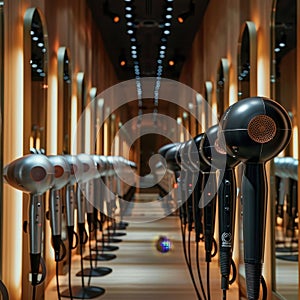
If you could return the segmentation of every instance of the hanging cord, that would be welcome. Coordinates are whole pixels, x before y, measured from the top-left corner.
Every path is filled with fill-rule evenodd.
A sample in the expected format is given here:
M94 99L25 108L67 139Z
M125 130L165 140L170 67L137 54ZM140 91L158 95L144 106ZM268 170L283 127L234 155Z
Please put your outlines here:
M263 295L262 300L266 300L267 298L267 286L265 280L263 276L261 276L261 282Z
M35 300L36 298L36 286L33 286L32 291L32 300Z
M210 264L211 263L207 262L207 298L208 300L212 299L210 297Z
M211 254L211 258L215 257L218 251L217 243L214 237L212 238L213 252Z
M84 268L83 263L83 245L86 244L87 240L88 240L88 236L85 228L85 224L83 223L78 223L79 235L79 239L80 259L81 277L82 288L86 287L85 286L84 281L84 276L83 272Z
M221 299L226 300L227 298L227 290L223 290L223 298Z
M71 273L72 255L72 249L73 251L76 247L77 248L79 242L79 238L77 234L74 230L74 226L67 226L68 238L69 243L68 256L68 284L69 296L71 300L73 300L72 288L71 281ZM73 242L75 236L75 243L73 246Z
M93 267L92 260L92 247L91 243L92 239L92 232L94 232L95 228L95 226L92 220L90 219L88 220L89 236L89 240L88 238L89 246L89 252L90 260L89 258L90 266L90 270L91 268L90 274L88 280L88 286L90 286L92 274ZM97 261L97 256L96 259Z
M181 219L180 218L181 222L181 226L182 240L184 255L185 259L192 281L195 291L197 295L197 298L200 300L202 299L199 293L194 277L191 265L191 262L188 257L186 246L186 233L185 235L186 229L186 224L183 224ZM190 233L189 234L190 236ZM190 241L190 238L189 239Z
M65 258L66 254L67 253L66 248L62 240L60 239L58 240L59 246L58 245L59 250L55 252L56 270L56 282L57 292L58 300L62 299L61 298L60 290L59 277L59 262L60 262ZM61 256L60 253L60 249L62 249L63 250Z
M226 300L228 287L228 284L231 285L235 282L237 275L237 271L236 266L233 260L231 259L230 263L232 272L232 277L230 280L227 275L223 275L222 278L222 284L223 296L223 300Z
M41 256L40 258L40 265L42 269L42 276L40 280L40 281L37 282L32 285L33 286L32 291L32 300L35 300L36 298L36 286L40 284L45 280L46 276L46 267L44 259Z
M3 282L0 280L0 291L2 296L2 300L9 300L9 297L7 289Z
M59 264L57 260L56 265L56 278L57 292L58 300L62 299L61 298L60 292L59 277Z
M201 289L204 299L205 300L207 300L206 294L205 292L203 283L201 273L200 267L199 254L199 242L196 242L196 259L197 269L198 277Z
M234 260L231 260L232 273L232 277L229 281L230 286L231 285L235 282L237 275L237 270Z

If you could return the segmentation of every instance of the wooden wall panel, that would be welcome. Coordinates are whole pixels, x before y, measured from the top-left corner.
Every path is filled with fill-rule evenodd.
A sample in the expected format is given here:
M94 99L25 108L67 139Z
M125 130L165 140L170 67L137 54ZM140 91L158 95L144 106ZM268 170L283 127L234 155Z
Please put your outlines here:
M47 138L47 154L56 154L57 148L57 122L57 52L59 47L64 46L70 49L73 71L73 81L76 77L77 72L84 72L87 82L87 88L94 86L100 91L118 82L114 71L105 51L101 37L92 19L90 11L85 0L28 0L22 1L10 0L5 2L5 98L4 109L5 113L4 126L4 165L23 154L23 101L24 97L23 76L23 20L26 9L30 7L38 7L45 16L47 25L49 44L48 54L49 58L48 72L48 106L47 125L48 129ZM21 299L28 291L22 291L22 218L22 194L5 185L3 197L9 201L4 201L3 260L2 278L8 288L11 299ZM47 260L48 274L47 280L51 279L54 263ZM76 96L76 84L73 84L73 95ZM49 238L46 247L51 248ZM47 232L49 236L49 227Z

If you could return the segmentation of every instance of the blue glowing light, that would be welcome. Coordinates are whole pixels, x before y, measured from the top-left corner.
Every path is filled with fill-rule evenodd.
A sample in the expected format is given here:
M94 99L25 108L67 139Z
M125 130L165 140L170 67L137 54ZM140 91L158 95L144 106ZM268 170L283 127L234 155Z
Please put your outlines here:
M160 236L160 237L157 242L157 250L162 253L166 253L170 251L171 247L171 242L168 238L164 236Z

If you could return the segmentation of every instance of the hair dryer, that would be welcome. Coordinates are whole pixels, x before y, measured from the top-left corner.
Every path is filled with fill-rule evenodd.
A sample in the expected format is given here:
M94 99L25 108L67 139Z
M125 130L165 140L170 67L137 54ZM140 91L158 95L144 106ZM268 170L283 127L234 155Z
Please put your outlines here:
M184 175L181 168L180 153L181 144L179 143L174 143L172 147L165 153L165 157L167 164L167 168L172 171L174 172L175 176L176 183L178 183L178 187L177 191L178 197L178 206L180 209L180 218L184 226L187 222L187 215L186 208L183 202L185 201L184 197L185 189L184 183L183 176Z
M184 185L183 198L186 199L186 205L188 224L188 230L192 232L193 224L195 221L196 233L196 240L200 240L200 235L199 231L200 227L201 219L199 219L198 210L196 215L194 212L197 210L194 203L195 199L195 194L199 200L198 194L200 195L197 190L199 189L199 185L198 177L201 177L199 173L199 168L195 168L191 161L189 154L191 153L195 153L196 145L193 138L185 143L181 143L177 156L177 160L181 167L183 175L183 179L182 180ZM200 181L202 183L202 177ZM197 153L198 157L200 155Z
M195 139L191 139L185 143L185 145L182 151L182 160L186 167L192 175L193 179L193 190L191 195L192 197L192 203L189 208L193 210L193 215L195 227L195 234L196 242L199 243L201 239L201 234L203 234L202 214L202 210L199 206L202 190L202 182L203 178L199 168L200 160L199 155L199 151L197 150L197 146L195 142Z
M224 135L226 146L228 153L245 163L245 168L242 180L243 218L244 250L244 255L247 291L248 299L258 300L261 278L264 248L267 199L267 183L265 167L266 162L274 157L286 147L291 137L291 122L288 114L283 107L276 102L266 98L260 97L253 97L239 101L228 108L225 112L221 119L221 131Z
M190 154L190 160L193 162L194 168L198 168L202 174L198 176L203 180L200 184L202 193L201 194L201 200L195 205L203 207L204 225L204 235L206 258L206 262L210 262L211 258L212 248L214 240L213 236L214 234L215 222L216 200L217 189L216 176L216 169L212 167L203 160L203 154L201 148L203 145L203 141L205 138L205 134L203 133L198 135L194 138L194 142L196 146L195 150L191 149Z
M203 158L205 162L215 168L220 170L219 175L218 201L219 215L219 240L220 262L220 269L222 277L221 282L221 288L224 292L228 289L229 283L230 268L233 263L232 260L232 253L234 238L235 211L236 209L236 183L234 167L238 165L240 161L226 153L223 135L218 134L219 125L215 125L206 130L206 137L203 141L202 150Z
M55 253L55 261L59 261L66 255L60 256L60 250L62 245L65 251L64 245L61 239L62 223L62 208L61 189L68 183L70 176L70 169L69 165L67 161L63 156L57 155L49 155L48 158L54 167L55 173L53 182L52 186L50 190L49 209L50 213L50 224L52 232L52 245L54 249Z
M77 205L78 223L79 235L81 244L83 244L88 240L83 238L85 231L84 223L85 225L86 203L86 197L88 197L87 184L96 174L96 167L94 162L90 155L82 153L77 155L77 159L82 165L82 170L75 173L78 182L77 187Z
M44 280L38 281L39 266L41 259L42 228L44 216L42 195L51 188L55 173L54 168L49 160L46 156L38 154L30 154L13 161L4 167L3 175L6 183L17 189L30 194L29 213L29 223L30 255L32 278L31 285L36 286Z
M77 181L77 177L78 177L79 180L79 176L77 176L76 178L76 174L82 174L83 172L83 166L76 156L72 155L66 155L64 156L67 161L69 165L70 171L70 175L68 183L66 187L66 215L67 227L72 227L72 235L73 237L74 221L74 215L76 199L75 194L74 187Z

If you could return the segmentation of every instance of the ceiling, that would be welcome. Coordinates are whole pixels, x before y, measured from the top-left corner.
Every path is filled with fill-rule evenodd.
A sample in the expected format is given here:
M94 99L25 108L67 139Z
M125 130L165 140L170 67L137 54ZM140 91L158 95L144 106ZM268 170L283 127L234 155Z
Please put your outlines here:
M185 60L189 54L194 37L199 28L209 0L87 0L92 12L93 17L97 24L102 35L106 49L115 68L118 79L122 81L137 77L135 66L137 63L139 68L138 76L145 77L155 77L159 75L162 77L177 80ZM187 17L183 23L179 23L177 19L182 14ZM161 46L167 49L163 48L163 56L159 65L157 62L160 57ZM114 15L119 17L119 22L114 23L113 19ZM132 18L125 17L126 12L132 14ZM133 49L137 51L136 56L131 53ZM174 62L173 66L168 65L170 60ZM133 42L130 40L133 36L137 40ZM119 65L122 59L125 66ZM160 73L158 73L158 66L161 65ZM170 34L165 34L166 30L170 30ZM132 30L132 34L127 33L128 30ZM166 17L168 13L172 18Z
M296 48L296 36L297 20L296 16L297 12L297 0L278 0L274 11L275 15L275 43L274 48L276 59L278 66L280 62L285 55ZM277 78L281 75L277 74Z

